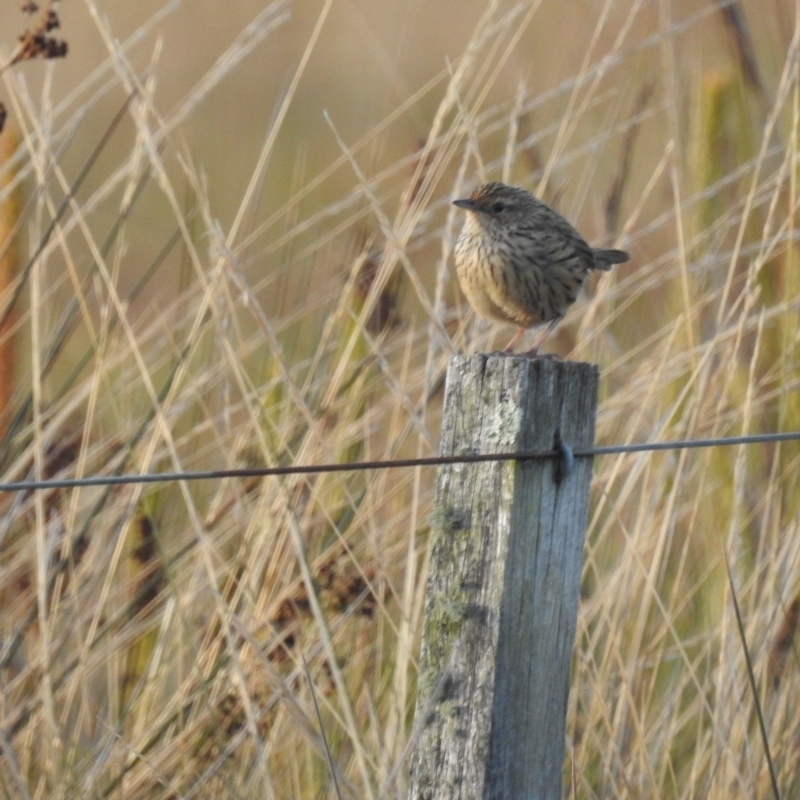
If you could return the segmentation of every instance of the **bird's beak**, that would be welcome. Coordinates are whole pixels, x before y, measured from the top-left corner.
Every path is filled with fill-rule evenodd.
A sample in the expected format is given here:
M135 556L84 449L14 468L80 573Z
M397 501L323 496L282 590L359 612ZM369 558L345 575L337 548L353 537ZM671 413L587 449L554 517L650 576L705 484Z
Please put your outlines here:
M471 211L477 211L475 204L472 200L468 199L456 199L458 200L452 201L453 205L466 210Z

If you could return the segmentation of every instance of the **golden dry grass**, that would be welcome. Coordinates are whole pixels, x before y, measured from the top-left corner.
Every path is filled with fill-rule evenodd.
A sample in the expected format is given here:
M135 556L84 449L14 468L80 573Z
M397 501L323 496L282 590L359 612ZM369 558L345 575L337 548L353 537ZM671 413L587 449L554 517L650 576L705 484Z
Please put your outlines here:
M450 254L459 221L448 201L482 178L499 178L537 190L600 245L615 241L633 252L633 262L591 286L551 344L562 353L602 364L600 444L800 429L796 236L800 20L789 2L745 3L743 21L709 2L582 4L579 20L554 1L467 3L440 22L441 39L411 22L398 51L386 47L374 18L355 3L246 4L248 19L218 12L231 39L216 51L188 33L199 9L143 3L135 20L85 1L60 10L71 57L94 42L105 58L18 65L4 71L4 99L21 141L0 185L26 190L13 243L18 256L14 313L0 343L16 360L1 452L2 480L384 458L436 453L443 369L451 352L493 348L507 332L475 321L454 287ZM334 797L328 746L342 797L405 797L434 474L412 469L355 474L52 491L4 496L0 533L1 649L0 789L6 797ZM800 685L795 633L800 613L797 444L598 458L569 712L565 795L580 798L772 797L724 564L730 562L782 797L798 794L800 727L792 701ZM280 54L249 94L270 112L257 127L237 76L270 47ZM361 30L365 44L354 69L327 28ZM360 81L379 97L367 56L388 76L382 106L356 107ZM69 7L89 25L70 38Z

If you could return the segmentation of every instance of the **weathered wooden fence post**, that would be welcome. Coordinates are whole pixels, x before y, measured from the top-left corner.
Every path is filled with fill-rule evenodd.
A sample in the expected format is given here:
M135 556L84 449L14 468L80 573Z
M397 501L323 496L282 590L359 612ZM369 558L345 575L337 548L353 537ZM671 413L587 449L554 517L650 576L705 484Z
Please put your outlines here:
M560 800L570 666L574 643L592 461L577 458L569 475L556 459L447 465L439 470L433 521L433 543L425 612L410 795L412 799ZM453 358L449 364L441 440L441 454L552 450L557 432L572 449L593 447L599 371L595 365L549 360L477 355Z

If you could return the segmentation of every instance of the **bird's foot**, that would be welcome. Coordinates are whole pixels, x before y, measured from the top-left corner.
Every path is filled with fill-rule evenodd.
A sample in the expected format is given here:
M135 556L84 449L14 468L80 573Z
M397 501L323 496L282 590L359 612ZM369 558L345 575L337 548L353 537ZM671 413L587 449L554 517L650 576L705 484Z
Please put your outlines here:
M492 351L486 354L488 357L507 356L515 356L514 352L507 349L502 350L498 350Z
M539 353L537 348L533 348L529 350L516 353L511 349L507 348L503 350L496 350L486 354L489 357L497 357L501 356L508 357L516 357L534 359L560 361L564 360L563 357L555 353Z
M520 353L519 356L531 359L535 359L559 361L564 360L563 357L555 353L539 353L537 348L530 348L532 349Z

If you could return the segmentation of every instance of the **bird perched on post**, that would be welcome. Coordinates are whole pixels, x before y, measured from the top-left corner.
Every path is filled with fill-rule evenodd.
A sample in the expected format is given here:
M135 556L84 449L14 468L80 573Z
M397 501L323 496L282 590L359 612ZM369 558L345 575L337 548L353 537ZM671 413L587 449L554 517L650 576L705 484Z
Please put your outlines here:
M525 355L536 356L541 345L575 300L578 292L590 270L609 271L612 265L629 261L630 255L623 250L591 248L580 235L562 216L524 189L495 182L481 185L466 199L455 200L453 204L467 211L467 218L455 248L455 261L460 286L476 312L486 318L517 324L520 328L503 352L510 353L527 328L549 323L534 345Z

